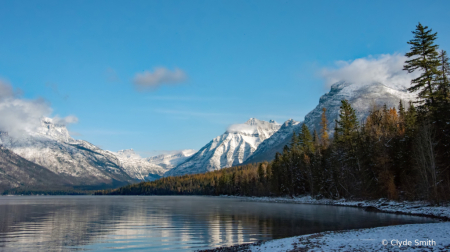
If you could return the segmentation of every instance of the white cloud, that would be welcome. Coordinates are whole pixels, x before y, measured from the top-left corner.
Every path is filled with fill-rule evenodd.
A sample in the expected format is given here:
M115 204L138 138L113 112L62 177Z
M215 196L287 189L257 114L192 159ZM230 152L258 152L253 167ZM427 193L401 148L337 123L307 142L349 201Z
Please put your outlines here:
M64 125L73 124L78 122L78 118L76 116L70 115L69 116L62 118L61 118L58 116L53 117L52 119L54 124Z
M14 92L12 86L8 83L5 81L0 79L0 101L1 101L10 97L14 96Z
M154 89L162 85L174 84L186 81L187 77L186 73L182 70L175 68L173 72L168 69L163 67L158 67L160 68L155 68L153 72L147 71L142 72L136 74L133 81L137 88L141 90L147 89Z
M45 117L50 117L52 110L48 102L41 98L30 100L20 98L19 93L14 91L12 87L8 82L0 80L0 131L7 132L11 135L17 137L21 136L25 133L35 131L41 124L41 120ZM64 118L56 117L52 119L55 120L66 125L70 123L75 123L78 119L74 116L69 116Z
M252 134L257 130L257 126L253 125L241 124L233 124L228 127L227 132L231 133L235 133L239 132L242 133Z
M384 54L375 57L371 56L350 61L340 61L336 62L336 67L333 69L326 68L321 71L321 76L325 78L327 87L339 81L345 81L351 83L364 85L365 84L370 84L376 82L380 82L388 86L393 86L407 88L410 86L411 79L415 78L419 73L408 74L407 71L403 71L403 66L407 57L399 54Z

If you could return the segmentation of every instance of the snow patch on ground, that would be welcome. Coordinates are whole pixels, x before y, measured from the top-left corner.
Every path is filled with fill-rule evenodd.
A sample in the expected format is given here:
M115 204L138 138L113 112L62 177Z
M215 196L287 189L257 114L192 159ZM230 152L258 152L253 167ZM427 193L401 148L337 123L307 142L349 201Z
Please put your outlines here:
M268 251L377 251L381 250L398 251L450 251L450 221L437 223L401 225L364 229L324 232L274 240L250 245L241 251L255 251L259 252ZM425 202L419 201L410 202L408 201L402 202L392 201L385 199L381 199L374 201L358 201L342 199L338 200L324 199L315 199L309 196L291 198L279 197L256 197L222 196L223 197L231 197L249 201L284 203L317 204L358 207L389 213L408 214L435 217L445 220L450 220L450 207L447 203L441 206L432 206Z
M443 223L421 224L413 224L363 229L345 231L325 232L288 238L275 240L258 245L251 245L248 250L257 252L274 251L288 251L292 250L299 251L377 251L382 250L397 251L401 250L410 251L448 251L450 248L450 222L441 222Z

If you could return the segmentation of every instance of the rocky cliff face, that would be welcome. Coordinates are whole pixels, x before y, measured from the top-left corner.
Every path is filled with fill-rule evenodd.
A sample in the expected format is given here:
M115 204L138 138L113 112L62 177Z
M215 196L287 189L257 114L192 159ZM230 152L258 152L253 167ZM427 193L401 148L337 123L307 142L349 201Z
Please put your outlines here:
M0 147L0 194L6 190L18 188L29 189L31 188L36 189L60 189L71 185L70 181L54 173L46 168L31 162L19 156L13 152L1 146Z
M201 149L195 154L184 162L166 173L165 176L173 176L177 175L201 173L209 171L218 170L222 168L229 167L240 164L253 154L260 144L275 133L280 128L279 124L273 121L267 122L252 118L243 124L233 125L223 134L215 138Z

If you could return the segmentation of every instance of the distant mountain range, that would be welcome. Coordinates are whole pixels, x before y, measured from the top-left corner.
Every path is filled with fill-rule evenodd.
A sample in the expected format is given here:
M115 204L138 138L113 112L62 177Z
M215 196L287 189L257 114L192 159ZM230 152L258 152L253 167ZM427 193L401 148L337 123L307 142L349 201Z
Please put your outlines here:
M160 178L168 171L181 163L182 163L196 152L195 150L185 150L181 151L171 154L163 154L156 156L148 158L143 158L137 154L131 149L127 150L122 150L115 153L111 152L119 159L121 165L126 173L133 178L138 180L145 181L150 181L155 180Z
M339 82L332 85L330 91L321 97L317 106L305 116L305 120L301 122L290 119L280 125L274 121L263 121L253 118L242 124L230 126L225 133L213 139L198 151L188 150L146 158L142 158L131 149L114 152L103 150L86 141L73 139L64 125L58 125L48 118L43 119L41 127L35 132L31 132L19 138L9 136L7 132L0 132L0 191L10 188L23 187L63 186L82 187L112 187L139 181L149 181L157 179L163 176L172 176L207 172L237 165L273 160L276 152L281 152L284 146L291 140L293 132L298 132L304 122L311 130L319 130L322 110L325 106L330 130L334 128L335 120L338 116L341 100L347 99L355 109L360 120L365 119L373 106L381 106L385 104L389 107L397 107L400 99L407 103L417 96L406 91L407 86L396 84L371 83L363 85L344 82Z

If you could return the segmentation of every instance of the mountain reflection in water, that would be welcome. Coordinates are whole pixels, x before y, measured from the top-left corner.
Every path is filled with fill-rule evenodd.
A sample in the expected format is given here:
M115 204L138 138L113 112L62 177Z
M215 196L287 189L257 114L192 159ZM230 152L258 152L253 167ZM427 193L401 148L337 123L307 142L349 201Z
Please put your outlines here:
M12 197L0 197L0 251L47 251L98 250L105 251L117 249L131 250L142 249L148 251L187 251L246 243L325 231L373 227L378 226L428 222L437 222L429 218L369 212L356 208L319 205L247 202L232 198L187 196L42 196L36 197L26 196L14 196Z

